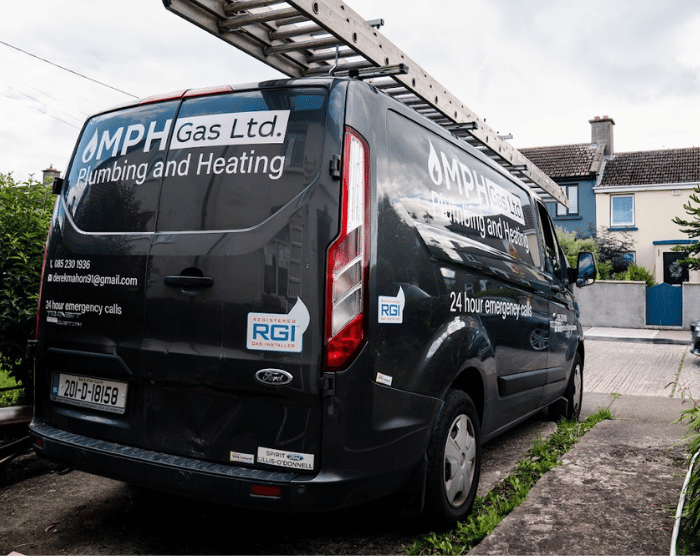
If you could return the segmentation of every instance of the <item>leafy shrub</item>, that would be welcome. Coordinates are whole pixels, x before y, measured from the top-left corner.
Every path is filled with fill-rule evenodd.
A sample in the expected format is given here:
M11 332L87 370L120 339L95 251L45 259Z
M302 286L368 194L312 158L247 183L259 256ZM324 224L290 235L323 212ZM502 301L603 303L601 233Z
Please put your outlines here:
M644 267L634 264L630 264L624 272L613 275L613 279L627 281L645 281L648 288L656 285L656 281L652 274Z
M556 227L556 233L559 244L567 258L569 265L574 269L577 265L579 252L585 251L594 253L597 260L597 248L595 239L590 237L584 238L579 236L574 232L567 231L560 227Z
M29 364L23 359L26 343L34 331L41 270L46 238L55 199L49 186L30 179L24 182L16 182L11 174L0 174L0 360L6 369L18 377L29 377Z
M612 272L613 266L612 261L605 261L597 264L598 275L598 279L603 280L612 280Z
M5 392L0 392L0 407L8 407L17 405L22 394L23 390L18 389ZM0 389L23 385L21 381L18 382L14 377L10 376L10 372L0 368Z

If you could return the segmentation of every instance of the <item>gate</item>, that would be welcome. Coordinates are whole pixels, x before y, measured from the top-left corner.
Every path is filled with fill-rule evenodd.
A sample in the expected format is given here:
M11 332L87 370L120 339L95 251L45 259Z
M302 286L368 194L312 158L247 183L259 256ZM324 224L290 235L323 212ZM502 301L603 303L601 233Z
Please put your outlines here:
M674 326L682 326L682 288L665 283L664 283L646 289L646 325Z

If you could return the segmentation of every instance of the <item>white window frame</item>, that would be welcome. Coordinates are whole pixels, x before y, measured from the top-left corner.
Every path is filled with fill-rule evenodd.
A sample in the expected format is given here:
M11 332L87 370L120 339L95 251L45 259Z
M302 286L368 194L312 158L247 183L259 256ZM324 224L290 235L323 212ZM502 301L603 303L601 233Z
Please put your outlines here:
M635 224L635 201L634 194L629 194L627 195L615 195L611 196L610 201L610 228L625 227L633 227ZM614 207L614 203L615 199L620 199L623 198L631 198L632 202L631 213L631 221L620 222L616 222L614 218L615 212Z

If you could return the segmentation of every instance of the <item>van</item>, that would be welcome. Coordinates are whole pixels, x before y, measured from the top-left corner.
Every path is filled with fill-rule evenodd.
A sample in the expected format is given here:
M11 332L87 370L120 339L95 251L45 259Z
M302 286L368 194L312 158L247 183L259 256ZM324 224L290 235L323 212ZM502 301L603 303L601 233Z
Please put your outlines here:
M400 492L406 509L447 525L463 517L472 505L479 480L482 444L547 407L556 416L576 418L581 410L584 342L572 286L592 283L596 270L591 254L582 254L577 269L569 268L544 204L525 186L486 156L396 100L360 80L330 77L273 81L247 86L192 90L150 98L95 115L85 123L64 179L54 182L58 197L47 242L35 344L36 404L30 432L37 454L77 469L154 489L260 510L314 512L344 508Z

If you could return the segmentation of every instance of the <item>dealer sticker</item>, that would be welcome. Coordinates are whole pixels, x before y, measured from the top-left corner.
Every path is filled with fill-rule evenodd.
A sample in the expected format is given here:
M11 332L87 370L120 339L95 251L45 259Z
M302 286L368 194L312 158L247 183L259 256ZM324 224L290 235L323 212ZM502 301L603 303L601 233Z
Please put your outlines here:
M255 464L255 457L253 454L243 453L232 451L230 453L230 461L232 462L248 464Z
M314 454L310 454L284 451L263 447L259 447L257 454L258 462L270 465L295 469L309 470L313 470L314 464Z

